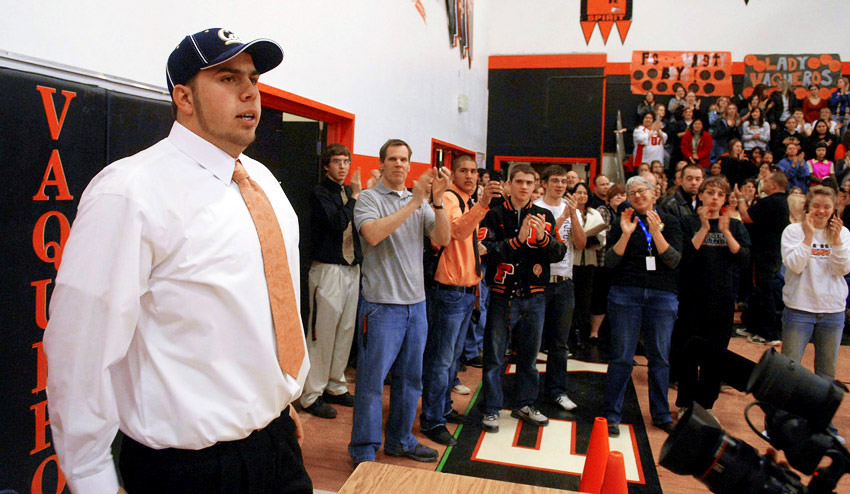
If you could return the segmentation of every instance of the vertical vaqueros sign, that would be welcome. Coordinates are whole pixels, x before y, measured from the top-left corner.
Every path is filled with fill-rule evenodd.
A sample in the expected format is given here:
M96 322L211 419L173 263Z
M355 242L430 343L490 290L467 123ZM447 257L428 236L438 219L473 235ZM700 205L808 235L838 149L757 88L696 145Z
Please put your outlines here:
M67 491L51 442L47 397L45 391L47 364L42 347L43 332L48 320L47 308L56 273L80 196L86 184L104 166L106 135L106 92L101 89L42 76L0 69L0 112L4 117L0 123L0 164L3 174L0 222L3 226L2 249L4 261L0 270L2 278L2 325L0 331L0 424L0 489L10 489L22 493L50 493Z

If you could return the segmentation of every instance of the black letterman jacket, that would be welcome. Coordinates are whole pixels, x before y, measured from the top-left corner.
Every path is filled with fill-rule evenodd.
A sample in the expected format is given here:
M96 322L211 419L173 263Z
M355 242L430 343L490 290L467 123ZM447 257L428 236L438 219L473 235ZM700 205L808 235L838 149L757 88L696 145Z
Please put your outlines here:
M486 264L486 282L492 292L507 297L521 296L542 293L549 281L550 270L548 265L562 259L568 247L552 234L555 224L555 218L549 210L529 203L517 211L509 199L497 206L492 207L484 219L479 235L488 252L484 257ZM542 241L536 242L536 235L532 235L525 243L521 243L517 238L522 221L529 214L543 214L546 219L546 234Z

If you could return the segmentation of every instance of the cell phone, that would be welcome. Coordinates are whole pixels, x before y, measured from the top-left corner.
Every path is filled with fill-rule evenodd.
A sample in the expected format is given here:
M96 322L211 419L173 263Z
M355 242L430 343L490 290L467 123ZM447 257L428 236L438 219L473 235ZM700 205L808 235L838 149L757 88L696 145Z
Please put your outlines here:
M436 152L436 163L435 167L439 170L443 167L443 150L441 149L437 149Z

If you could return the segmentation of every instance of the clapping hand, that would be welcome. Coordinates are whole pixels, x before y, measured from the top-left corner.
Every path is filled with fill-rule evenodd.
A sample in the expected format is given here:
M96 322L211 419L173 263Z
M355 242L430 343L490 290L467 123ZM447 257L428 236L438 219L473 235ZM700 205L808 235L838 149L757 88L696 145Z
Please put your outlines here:
M534 215L529 215L531 225L535 233L536 240L539 242L543 240L546 234L546 220L544 215L540 214Z
M436 169L435 177L433 178L432 187L432 194L433 198L437 198L441 202L443 193L447 190L451 183L451 175L448 169L444 167L441 167Z
M726 208L719 217L718 222L718 230L722 233L730 233L731 213L731 208Z
M432 189L433 175L431 168L421 175L418 179L413 182L412 192L413 196L412 200L418 205L430 195Z
M634 214L634 208L627 208L621 213L620 223L621 229L624 235L631 235L635 230L637 226L637 218Z
M653 236L660 236L663 229L663 223L658 213L654 211L648 211L646 216L647 216L648 227L650 232Z
M837 216L833 216L830 220L828 226L829 231L831 238L831 244L834 246L838 246L842 245L841 236L841 231L843 227L843 222L841 218Z

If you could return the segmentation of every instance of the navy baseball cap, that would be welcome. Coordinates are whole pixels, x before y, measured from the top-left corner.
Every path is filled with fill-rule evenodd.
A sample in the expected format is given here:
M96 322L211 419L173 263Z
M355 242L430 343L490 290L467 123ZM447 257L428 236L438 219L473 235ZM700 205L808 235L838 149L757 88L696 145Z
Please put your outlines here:
M200 71L223 63L244 52L251 53L255 67L259 73L264 73L274 68L280 64L284 56L282 48L274 41L262 38L245 43L229 30L222 28L211 28L185 37L172 52L167 61L166 74L168 89L171 94L175 85L184 84L192 77Z

